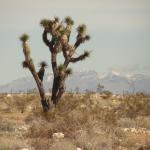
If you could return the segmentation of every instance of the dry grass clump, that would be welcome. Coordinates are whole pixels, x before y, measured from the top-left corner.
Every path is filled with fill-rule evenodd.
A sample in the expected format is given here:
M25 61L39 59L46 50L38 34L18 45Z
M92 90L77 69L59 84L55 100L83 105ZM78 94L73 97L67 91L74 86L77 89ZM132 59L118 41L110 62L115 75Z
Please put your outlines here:
M63 139L59 141L54 141L52 145L49 149L50 150L76 150L77 149L75 145L68 139Z
M40 105L39 101L37 99L37 95L35 94L8 94L10 95L6 94L4 94L0 96L1 104L0 111L5 112L9 112L7 113L14 112L19 112L23 113L23 112L27 111L29 104L31 107L31 105L35 106L35 107Z
M137 116L135 120L138 126L138 127L145 128L149 130L150 130L150 116L138 116L138 118Z
M36 150L76 150L76 147L73 142L68 139L55 140L48 138L50 139L44 138L33 138L35 139L30 139L29 142L32 147Z
M34 150L49 150L49 148L51 145L51 143L49 139L47 138L46 138L36 137L38 138L28 139L28 143L33 149Z
M1 131L6 132L14 132L15 130L16 123L14 123L10 120L3 120L3 118L0 122L0 133Z
M79 130L76 134L75 142L77 146L78 147L79 147L84 150L100 150L98 149L107 150L111 150L112 148L112 141L111 137L107 136L109 135L105 133L106 134L99 133L95 134L91 133L89 135L89 132L85 130Z
M135 119L127 118L121 118L117 121L117 125L120 127L127 128L133 128L137 127L137 123Z

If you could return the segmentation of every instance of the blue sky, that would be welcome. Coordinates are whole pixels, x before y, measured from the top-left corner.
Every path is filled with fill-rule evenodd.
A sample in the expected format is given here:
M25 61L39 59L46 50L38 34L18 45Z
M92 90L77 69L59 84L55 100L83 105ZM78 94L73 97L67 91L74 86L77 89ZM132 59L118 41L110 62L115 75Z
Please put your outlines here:
M124 72L129 72L150 73L150 33L150 0L76 0L41 0L35 1L25 0L0 0L0 42L1 40L0 49L0 63L1 73L0 84L6 83L23 76L29 76L30 74L28 70L22 70L21 63L24 59L20 41L18 40L20 35L25 32L30 35L30 45L34 62L38 67L38 62L45 59L50 64L50 54L47 48L42 41L42 29L39 24L40 20L43 18L51 18L54 16L58 16L63 19L66 16L71 16L75 22L75 28L78 24L85 23L88 28L88 33L92 36L91 41L84 44L77 52L78 55L85 49L92 50L91 57L84 62L80 62L74 65L70 65L76 70L89 69L95 70L101 73L113 69ZM51 72L51 67L49 67L47 72Z

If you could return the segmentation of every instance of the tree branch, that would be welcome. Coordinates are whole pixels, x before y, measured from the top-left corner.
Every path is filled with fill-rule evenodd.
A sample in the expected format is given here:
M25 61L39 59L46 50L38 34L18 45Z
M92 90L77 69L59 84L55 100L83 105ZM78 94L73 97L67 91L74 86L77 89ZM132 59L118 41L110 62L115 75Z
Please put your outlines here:
M90 53L87 51L84 52L84 53L79 56L75 58L71 58L70 61L70 62L75 63L79 61L81 61L88 57L89 57Z
M85 42L86 41L90 40L90 36L88 35L84 36L84 37L80 34L78 34L77 39L74 45L75 49L77 49L80 45L81 44Z
M44 29L43 36L43 40L46 45L46 46L50 47L51 43L48 39L47 36L48 32Z
M28 39L26 34L24 34L20 39L22 42L23 50L25 58L25 61L23 63L23 67L25 67L29 69L33 77L34 78L38 88L40 94L42 106L43 106L43 110L46 111L49 109L49 103L46 101L44 88L43 85L42 80L40 80L38 73L37 73L33 62L30 56L30 51L27 41ZM45 74L42 74L42 78L44 75ZM44 64L42 63L42 65L46 65Z

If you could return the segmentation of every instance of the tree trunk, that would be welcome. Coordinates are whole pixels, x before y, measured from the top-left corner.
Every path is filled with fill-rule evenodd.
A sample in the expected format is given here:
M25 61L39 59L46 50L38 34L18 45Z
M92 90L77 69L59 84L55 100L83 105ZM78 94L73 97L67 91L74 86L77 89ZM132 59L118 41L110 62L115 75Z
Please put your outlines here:
M38 76L37 73L35 73L31 68L31 72L35 80L40 94L42 107L44 112L47 112L49 109L49 101L50 100L46 99L45 92L43 87L43 83L40 81Z
M65 78L64 78L60 76L56 76L58 77L54 77L52 90L52 94L51 101L54 102L52 103L56 105L61 98L64 92L65 92L65 87L64 89L65 83Z

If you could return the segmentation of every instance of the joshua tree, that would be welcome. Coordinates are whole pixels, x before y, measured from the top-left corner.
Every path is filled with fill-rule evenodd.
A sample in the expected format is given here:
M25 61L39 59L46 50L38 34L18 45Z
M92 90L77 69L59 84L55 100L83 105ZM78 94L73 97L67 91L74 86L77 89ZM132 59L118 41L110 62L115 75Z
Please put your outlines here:
M76 94L78 94L80 90L79 87L76 87L75 90Z
M72 73L72 69L67 67L69 64L84 60L84 59L90 55L89 51L84 51L83 54L79 55L78 57L74 57L74 55L77 49L81 44L90 39L90 36L86 34L86 26L83 24L78 26L77 29L77 34L75 43L72 46L69 41L70 40L70 36L74 22L70 17L66 17L63 21L60 21L56 16L53 20L43 19L40 23L44 30L43 31L43 35L42 33L43 40L47 47L48 47L51 54L51 63L54 77L52 89L52 94L51 101L56 105L62 96L65 91L65 81L68 76ZM45 67L45 63L41 63L41 68L38 73L36 71L32 60L30 57L30 52L29 47L27 43L28 36L25 33L21 38L22 43L23 41L23 50L25 57L25 61L23 62L23 66L29 68L29 69L33 76L37 84L40 93L42 105L45 112L49 109L49 102L45 97L45 93L43 87L43 82L42 84L44 73ZM57 60L57 54L62 52L64 59L64 60L63 64L58 65ZM50 38L48 38L48 35L50 35Z
M96 92L98 93L102 93L104 89L104 86L99 83L97 86L97 88Z

